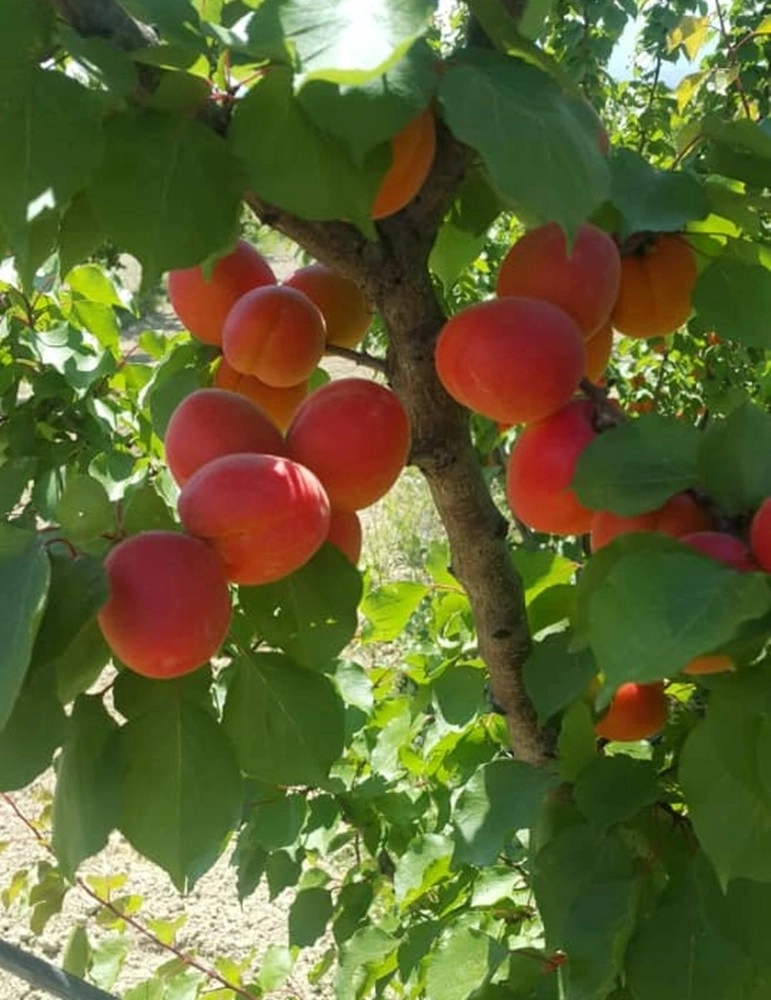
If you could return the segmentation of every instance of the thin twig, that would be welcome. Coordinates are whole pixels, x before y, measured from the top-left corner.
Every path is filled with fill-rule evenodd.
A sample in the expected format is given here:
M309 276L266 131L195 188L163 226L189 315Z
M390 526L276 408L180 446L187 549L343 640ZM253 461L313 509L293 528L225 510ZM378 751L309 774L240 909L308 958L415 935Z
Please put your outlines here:
M746 116L750 120L754 120L750 104L741 77L741 69L736 54L736 50L731 41L725 21L723 12L720 0L714 0L716 13L719 21L721 38L726 46L728 61L736 71L735 85Z
M343 346L328 344L325 349L325 354L342 358L349 360L357 365L369 368L376 372L386 374L386 364L384 360L376 357L364 351L359 351L349 348Z

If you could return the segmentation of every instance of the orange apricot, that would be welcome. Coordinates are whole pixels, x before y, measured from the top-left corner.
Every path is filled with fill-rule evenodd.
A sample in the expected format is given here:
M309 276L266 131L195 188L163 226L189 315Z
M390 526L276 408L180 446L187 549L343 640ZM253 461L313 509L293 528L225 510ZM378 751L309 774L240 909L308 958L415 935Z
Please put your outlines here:
M362 546L362 528L360 520L356 512L332 509L331 512L329 532L326 540L339 549L349 560L353 565L357 565L360 558Z
M595 384L599 382L608 365L612 353L614 332L612 324L608 321L585 342L585 354L584 377Z
M326 339L324 319L318 307L300 291L284 286L270 286L253 290L240 298L228 313L223 330L223 352L229 364L240 373L253 376L274 387L283 388L299 384L307 380L323 355Z
M580 330L568 314L550 303L531 298L507 297L472 305L449 319L439 335L435 349L435 363L438 376L447 392L462 405L497 422L518 423L538 420L563 407L575 393L584 371L585 353Z
M608 320L618 295L621 263L618 249L613 239L603 231L588 223L582 225L569 252L565 235L557 223L552 223L529 231L512 245L501 264L496 285L497 296L526 296L550 302L568 313L578 324L587 340Z
M223 642L231 620L231 601L223 566L217 554L206 544L187 535L168 531L151 531L131 536L111 549L104 562L110 596L97 615L98 624L110 649L119 660L136 673L153 678L172 678L191 672L209 661Z
M220 345L222 341L222 331L227 314L238 299L247 292L260 286L275 285L276 278L268 263L258 251L245 240L239 240L234 250L219 259L208 277L201 266L171 271L168 275L167 284L169 298L176 314L191 335L207 344Z
M266 412L282 432L286 430L297 408L310 391L308 380L293 386L279 388L270 386L253 376L244 375L231 367L223 356L218 362L213 376L213 386L226 389L250 400Z
M290 574L307 562L324 542L329 531L330 507L326 493L314 474L299 464L282 457L252 454L234 454L215 459L202 467L185 483L179 496L178 509L182 524L189 533L209 543L222 559L227 578L235 583L251 585L270 583Z
M284 455L286 450L282 434L266 413L244 397L224 389L206 388L195 391L183 399L173 412L168 424L165 437L166 461L174 479L181 486L202 466L213 459L229 454L248 452Z
M653 511L626 517L617 515L610 511L596 511L592 519L591 536L591 548L593 552L607 544L619 535L631 532L655 531L675 537L711 529L713 521L710 515L689 493L679 493L669 498L663 506Z
M313 471L327 491L333 508L354 511L367 507L385 495L397 479L407 460L410 444L410 430L408 417L399 399L391 390L372 381L359 378L347 378L332 381L313 391L299 407L286 435L288 456Z
M582 534L590 530L593 512L582 505L570 487L578 457L583 450L594 438L596 433L592 425L593 404L586 400L576 400L541 421L526 426L517 439L509 457L506 476L506 494L509 505L515 516L527 526L541 532L565 535Z
M680 541L687 546L731 567L740 572L750 572L760 570L751 550L741 540L725 532L713 531L701 531L680 536Z
M598 736L613 741L636 741L650 737L664 726L668 713L668 701L663 689L663 683L638 684L630 682L621 685L617 690L606 713L597 721L594 728Z
M771 498L766 498L753 516L750 527L750 545L754 556L761 568L767 572L771 572Z
M678 234L665 233L656 235L644 243L633 253L622 257L620 286L612 314L613 326L628 337L643 338L669 335L685 323L691 311L691 297L697 277L696 259L690 244Z
M373 310L361 291L355 283L320 263L315 263L298 269L284 281L284 285L302 292L318 307L324 317L326 328L326 343L332 345L353 348L361 342L371 323Z
M648 512L631 516L622 516L606 510L595 511L591 521L590 537L591 551L595 552L609 543L618 536L633 532L656 531L656 524L657 512Z
M391 138L391 163L381 182L372 205L371 214L373 219L378 220L394 214L406 206L417 194L425 182L434 160L436 148L436 131L434 115L428 107Z
M708 654L694 658L683 668L682 673L689 675L707 675L724 672L735 668L734 661L728 656L724 654Z

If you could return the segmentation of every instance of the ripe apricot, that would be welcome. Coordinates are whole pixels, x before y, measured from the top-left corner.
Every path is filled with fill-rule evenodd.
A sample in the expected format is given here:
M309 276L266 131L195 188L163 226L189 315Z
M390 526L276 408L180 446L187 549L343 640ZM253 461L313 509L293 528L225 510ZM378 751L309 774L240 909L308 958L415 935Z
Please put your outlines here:
M693 497L686 493L679 493L668 499L663 506L653 511L633 516L620 516L608 511L596 511L592 519L591 534L591 548L593 553L620 535L631 532L656 531L675 537L707 530L712 527L712 519L707 511L697 503Z
M181 486L202 466L213 459L229 454L248 452L284 455L286 450L282 433L264 412L243 396L219 388L205 388L194 392L184 398L174 411L168 424L165 437L166 461L174 479Z
M731 567L740 572L748 572L757 571L759 567L749 548L740 540L732 535L723 532L713 531L701 531L680 536L680 541L687 546Z
M567 313L547 302L529 298L507 297L472 305L449 319L439 335L435 349L435 362L438 376L447 392L457 401L480 414L498 422L517 423L538 420L563 407L576 391L584 370L585 353L580 330Z
M223 560L227 578L235 583L254 585L273 582L291 573L307 562L323 543L329 530L330 510L328 498L317 478L307 469L288 459L268 455L236 454L215 459L199 469L182 488L178 503L180 519L189 533L208 542Z
M296 385L307 380L323 355L326 339L325 323L319 308L301 292L285 286L270 286L252 290L240 298L228 313L223 330L222 346L225 357L230 365L238 372L256 377L269 385L280 388Z
M425 182L434 160L436 147L436 132L434 116L431 109L427 108L403 127L391 140L391 164L383 178L372 205L371 215L373 219L378 220L394 214L406 206L417 194Z
M332 381L315 390L300 405L287 432L286 441L289 456L313 471L327 490L332 508L351 511L362 509L377 501L391 488L406 463L410 445L409 419L399 399L392 391L372 381L358 378L346 378Z
M320 263L315 263L298 269L284 281L284 285L303 293L320 309L326 324L326 343L330 345L352 348L358 345L363 338L371 323L373 310L361 291L355 283Z
M629 682L621 685L617 690L606 713L597 721L594 728L598 736L614 741L635 741L647 738L655 734L665 724L668 713L668 701L663 689L663 683L640 684Z
M227 314L238 299L247 292L257 287L276 284L276 278L268 263L256 249L244 240L239 240L234 250L218 260L208 278L200 266L168 272L167 287L170 301L179 319L193 336L207 344L218 345L222 344L222 331Z
M514 515L526 525L538 531L564 535L582 534L590 530L593 512L581 505L570 486L579 454L596 437L592 423L593 404L586 400L576 400L541 421L525 427L516 440L508 461L506 480L507 499Z
M205 664L216 652L225 638L231 619L231 601L223 566L217 554L201 541L180 533L165 531L151 531L128 537L109 552L104 562L109 588L109 599L97 614L98 623L110 650L131 670L151 678L171 678L185 674Z
M709 654L697 657L692 660L683 668L682 673L689 675L707 675L723 672L734 669L735 664L732 659L724 654Z
M326 540L337 547L349 560L353 565L357 565L360 558L362 546L362 528L360 520L356 512L332 509L331 512L329 532Z
M612 312L613 325L620 332L634 339L668 335L678 329L687 320L691 310L691 296L697 277L696 259L688 242L677 234L663 233L652 237L632 253L621 258L621 279L617 299Z
M761 568L767 572L771 572L771 497L765 499L758 509L753 517L750 528L750 545L754 556Z
M585 342L585 354L584 377L595 384L599 382L609 362L612 351L614 333L612 324L608 321Z
M310 391L308 379L294 386L279 388L270 386L253 376L244 375L231 367L223 356L218 362L214 374L213 385L238 394L250 400L266 412L282 432L286 430L298 406Z
M592 552L596 552L617 537L626 533L656 531L657 512L648 512L632 516L626 516L618 515L611 511L596 511L592 517L590 541Z
M617 246L608 234L588 223L581 226L569 254L565 235L557 223L551 223L529 231L512 245L501 264L496 285L497 296L526 296L550 302L568 313L578 324L585 338L589 338L608 320L618 295L621 263Z

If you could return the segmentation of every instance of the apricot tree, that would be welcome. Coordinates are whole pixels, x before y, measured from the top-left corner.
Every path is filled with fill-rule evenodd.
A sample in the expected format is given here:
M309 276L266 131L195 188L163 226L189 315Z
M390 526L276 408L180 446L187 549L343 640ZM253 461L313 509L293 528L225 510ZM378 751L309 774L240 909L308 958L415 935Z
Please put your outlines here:
M0 0L0 307L0 514L0 791L19 790L54 763L50 863L39 878L17 878L40 928L114 829L186 890L231 846L242 899L264 880L273 894L293 887L284 974L302 948L327 939L314 978L334 970L336 995L492 1000L761 1000L771 987L766 918L771 912L770 581L771 425L766 351L771 344L770 22L758 1L631 3L512 0L253 0ZM424 548L421 580L380 582L358 571L362 511L392 488L406 461L423 474L447 538ZM110 277L116 251L140 261L144 295L163 278L183 332L142 331L134 348L124 342L138 306ZM220 983L223 996L260 997L279 980L266 955ZM204 994L211 984L176 965L157 974L152 1000ZM272 229L295 243L310 260L280 283L262 239ZM354 359L381 379L324 380L324 352ZM632 30L642 60L619 80L607 68ZM81 934L67 961L74 972L97 977L91 944ZM360 655L377 643L397 644L396 661ZM664 81L681 56L690 63L676 83Z

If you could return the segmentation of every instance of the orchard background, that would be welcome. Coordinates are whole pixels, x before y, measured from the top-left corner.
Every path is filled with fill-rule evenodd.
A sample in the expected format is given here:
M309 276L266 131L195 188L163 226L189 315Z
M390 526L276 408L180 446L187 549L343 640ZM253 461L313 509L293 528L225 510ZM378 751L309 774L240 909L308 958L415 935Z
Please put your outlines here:
M303 978L342 998L384 996L460 1000L764 1000L771 989L771 780L768 559L757 513L771 494L768 347L771 343L771 128L769 122L771 15L763 3L479 0L441 7L427 0L0 0L0 324L0 503L0 790L51 854L33 870L3 872L3 903L40 934L68 895L87 886L96 894L94 918L73 928L63 961L68 971L134 1000L257 997L279 988L302 952L322 942L321 956ZM241 234L270 258L278 234L357 285L376 311L359 360L393 388L411 423L410 463L421 473L443 528L429 539L410 529L423 508L419 488L390 509L405 558L379 561L371 544L359 570L326 542L301 568L273 583L232 587L232 625L214 663L172 680L149 679L113 662L97 618L109 595L104 559L115 544L144 532L178 530L178 490L166 464L164 434L177 405L213 380L219 349L182 333L147 329L142 321L167 272L203 265L206 275ZM505 471L524 434L457 404L439 382L433 349L448 317L494 296L501 261L523 232L556 223L572 247L587 222L613 237L624 260L641 258L666 235L689 247L696 266L680 328L661 337L616 337L604 384L580 383L593 438L571 470L576 502L640 528L673 497L685 495L748 559L723 563L657 530L626 531L604 546L581 535L543 535L509 508ZM152 902L122 892L121 877L89 883L78 874L116 832L186 892L229 850L240 896L292 889L285 946L196 968L182 948L142 983L125 990L119 979L127 917L171 945L179 928L151 920ZM396 154L392 139L421 114L432 117L437 141L426 179L399 210L374 219L373 205ZM616 690L631 683L664 693L666 713L640 740L597 738ZM18 793L54 764L54 795L38 809ZM636 42L633 72L620 78L607 68L627 28ZM143 284L135 296L120 285L119 254L138 260ZM704 655L721 657L722 673L683 673Z

